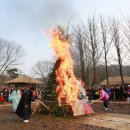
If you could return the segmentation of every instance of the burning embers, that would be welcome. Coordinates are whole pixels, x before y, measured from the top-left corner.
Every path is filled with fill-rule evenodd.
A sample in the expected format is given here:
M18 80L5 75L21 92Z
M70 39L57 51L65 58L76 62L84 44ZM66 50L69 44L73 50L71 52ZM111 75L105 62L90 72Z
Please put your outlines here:
M75 111L77 106L77 100L79 88L77 82L75 75L74 77L73 67L73 63L70 52L69 53L70 39L68 36L65 36L64 30L60 28L61 29L56 29L56 28L52 30L51 31L51 47L54 49L55 53L58 63L56 70L56 79L58 83L58 85L56 89L56 91L58 95L58 101L60 106L65 103L71 106L73 111Z

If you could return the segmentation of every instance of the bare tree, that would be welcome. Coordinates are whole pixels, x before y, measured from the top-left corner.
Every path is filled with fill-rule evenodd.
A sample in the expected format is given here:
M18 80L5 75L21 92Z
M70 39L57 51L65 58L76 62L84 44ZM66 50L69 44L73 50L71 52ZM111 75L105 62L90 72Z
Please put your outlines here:
M100 19L101 31L102 39L104 54L105 66L106 76L107 82L107 86L109 84L108 77L108 63L107 58L110 47L112 42L111 41L113 40L108 41L109 35L108 37L109 32L108 29L108 25L105 21L103 17L101 15Z
M117 55L118 58L117 59L113 57L115 56L112 57L118 62L119 66L119 70L121 78L122 84L124 84L123 76L122 67L122 57L123 47L122 49L121 45L124 41L123 35L121 35L122 31L121 33L122 29L121 31L121 25L119 21L114 19L113 19L111 24L111 28L112 40L116 49Z
M84 35L83 29L82 27L78 25L79 26L73 27L72 33L73 35L73 43L71 49L71 53L72 51L75 62L76 67L77 65L76 69L80 70L79 71L80 77L81 75L81 79L86 85L86 81L85 68L85 59L84 55L85 57L84 52L84 44L83 33Z
M102 53L102 50L99 44L100 44L99 37L98 23L95 20L95 15L92 19L88 19L88 23L86 25L84 24L77 26L73 28L73 34L74 36L73 41L74 39L73 50L75 51L76 59L77 57L77 62L80 67L81 74L81 78L84 82L89 84L89 74L90 68L92 69L93 73L93 77L94 85L96 82L96 71L98 64L100 58Z
M85 85L89 86L90 82L90 75L91 73L90 72L92 68L92 61L91 54L88 48L91 48L88 46L90 46L86 40L85 41L86 44L84 44L84 50L85 64L85 68L86 82L87 84Z
M92 60L93 72L93 82L95 85L96 81L96 70L99 60L101 56L102 52L100 45L99 36L98 24L95 20L95 16L94 15L92 19L88 19L88 24L86 30L86 37L85 37L87 42L88 42L89 45L90 43L90 48L87 49L90 51Z
M126 54L127 60L126 65L130 60L130 54L129 56L130 48L130 19L128 18L124 18L125 20L125 25L123 26L124 28L124 33L126 37L126 39L125 46L127 50L125 56Z
M40 78L44 79L43 80L47 77L48 77L52 69L53 65L54 64L50 61L38 61L34 67L32 67L32 71L35 75L40 76Z
M13 67L18 65L21 64L22 59L24 56L25 55L24 50L21 46L18 45L13 42L5 41L7 40L0 39L0 75L4 75L3 74L6 70L8 67L12 67L13 65Z

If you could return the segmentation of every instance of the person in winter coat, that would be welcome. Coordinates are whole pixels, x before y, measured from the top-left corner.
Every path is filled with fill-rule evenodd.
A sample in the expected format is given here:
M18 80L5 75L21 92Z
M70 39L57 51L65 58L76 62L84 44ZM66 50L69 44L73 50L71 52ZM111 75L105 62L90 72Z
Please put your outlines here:
M102 101L104 102L104 109L107 110L108 110L109 100L109 95L101 88L99 88L99 90L100 98L97 100Z

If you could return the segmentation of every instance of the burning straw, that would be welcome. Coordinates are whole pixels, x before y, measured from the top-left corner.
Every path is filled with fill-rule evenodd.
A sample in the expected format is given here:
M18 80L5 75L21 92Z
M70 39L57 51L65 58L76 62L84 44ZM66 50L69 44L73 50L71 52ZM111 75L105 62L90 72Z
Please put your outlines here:
M76 78L73 71L73 61L71 55L69 51L70 43L70 38L67 34L66 36L65 33L63 29L61 28L55 28L50 31L51 37L51 46L54 50L55 54L56 57L59 62L59 64L57 68L55 74L56 72L56 79L58 83L58 85L56 89L56 91L58 95L58 100L59 106L63 106L62 105L64 102L72 107L72 110L75 111L77 106L77 100L79 87L78 86Z

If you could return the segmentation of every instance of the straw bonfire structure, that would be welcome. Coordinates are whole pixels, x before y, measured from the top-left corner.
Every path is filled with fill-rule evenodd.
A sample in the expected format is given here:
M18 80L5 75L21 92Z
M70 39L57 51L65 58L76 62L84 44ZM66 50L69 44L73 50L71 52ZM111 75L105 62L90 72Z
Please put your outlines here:
M77 105L76 105L78 94L78 87L76 77L74 76L73 67L73 61L70 54L69 49L70 44L70 40L69 36L67 36L62 28L58 28L60 29L55 29L51 30L50 35L51 33L51 46L54 50L56 59L57 59L52 73L51 72L50 78L48 83L48 87L45 89L43 99L45 104L50 107L50 108L53 112L64 116L64 115L68 113L71 114L73 113L71 112L75 110Z
M65 116L72 115L73 113L71 107L64 102L64 105L61 107L59 106L58 101L58 94L56 93L56 89L58 85L58 82L56 80L56 74L55 72L56 70L60 64L60 60L57 60L54 66L52 73L50 75L49 80L47 84L47 86L44 90L43 96L44 104L49 107L49 108L51 111L51 114L57 116ZM42 109L42 111L45 113L50 113L50 111L48 111L48 108L47 110L44 106Z
M53 71L50 76L50 79L48 83L48 87L45 89L44 98L44 103L48 106L49 106L53 114L60 116L72 115L75 116L94 113L93 109L92 109L86 96L85 90L84 89L81 83L81 81L77 80L77 79L74 74L73 69L73 61L69 50L70 44L70 38L69 36L65 34L64 30L61 28L57 28L59 29L54 29L50 32L51 34L51 46L54 50L56 59L57 59Z

